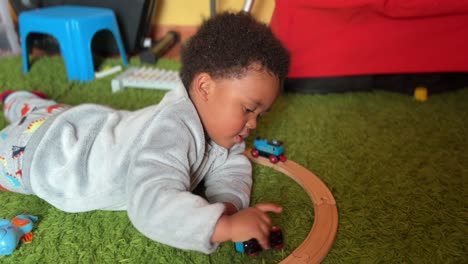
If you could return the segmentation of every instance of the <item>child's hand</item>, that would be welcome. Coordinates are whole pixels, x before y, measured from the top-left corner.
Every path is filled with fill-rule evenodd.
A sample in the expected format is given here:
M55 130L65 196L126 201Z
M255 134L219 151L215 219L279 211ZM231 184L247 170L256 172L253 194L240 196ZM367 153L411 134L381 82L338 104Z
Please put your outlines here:
M229 216L224 214L219 220L215 232L212 237L212 242L221 242L229 240L236 242L246 241L250 239L255 238L264 249L270 248L269 247L268 237L271 229L271 222L270 218L267 214L267 212L281 213L282 209L281 207L275 204L267 203L263 203L245 209L239 212Z
M269 248L268 238L271 228L271 222L270 218L267 214L267 212L271 212L280 213L283 209L279 206L274 204L268 203L264 203L262 204L258 204L253 207L247 208L235 214L230 217L231 231L231 240L235 242L239 242L246 241L253 238L257 239L260 245L265 249Z

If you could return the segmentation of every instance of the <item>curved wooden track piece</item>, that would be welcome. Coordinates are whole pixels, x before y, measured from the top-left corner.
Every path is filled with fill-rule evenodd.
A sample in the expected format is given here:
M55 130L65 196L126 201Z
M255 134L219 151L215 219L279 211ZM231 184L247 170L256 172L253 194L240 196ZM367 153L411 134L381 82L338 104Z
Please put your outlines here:
M266 158L260 157L256 158L252 156L249 148L244 153L252 162L272 168L287 175L301 185L309 195L314 205L314 223L308 235L301 245L292 252L287 258L280 262L281 264L302 263L320 263L325 257L331 248L336 235L338 223L338 213L335 200L328 188L318 177L308 170L293 161L289 160L285 162L280 162L273 164Z

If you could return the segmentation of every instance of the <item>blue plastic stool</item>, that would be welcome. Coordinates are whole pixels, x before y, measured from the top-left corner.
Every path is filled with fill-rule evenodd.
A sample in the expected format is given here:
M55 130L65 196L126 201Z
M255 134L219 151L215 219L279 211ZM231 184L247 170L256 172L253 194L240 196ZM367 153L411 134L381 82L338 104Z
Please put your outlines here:
M124 65L128 67L128 62L114 13L111 9L103 8L72 6L55 6L51 7L22 12L19 17L19 29L20 33L23 65L23 72L27 73L29 69L27 38L30 33L36 33L49 34L56 38L59 43L61 53L64 59L69 80L89 81L95 78L94 66L91 49L92 39L97 32L103 30L109 30L113 35L116 41Z

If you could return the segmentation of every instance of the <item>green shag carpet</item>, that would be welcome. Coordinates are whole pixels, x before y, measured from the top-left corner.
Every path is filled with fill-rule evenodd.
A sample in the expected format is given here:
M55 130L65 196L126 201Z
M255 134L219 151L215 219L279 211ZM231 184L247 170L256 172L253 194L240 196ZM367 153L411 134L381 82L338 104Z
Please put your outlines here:
M430 96L427 102L417 102L410 96L382 91L323 95L283 94L270 113L264 117L257 130L258 135L284 140L288 158L306 167L323 180L335 196L339 213L339 223L336 241L323 263L467 263L468 227L468 89ZM131 225L125 212L100 211L77 214L63 213L35 197L4 192L0 192L0 219L11 218L19 214L34 214L41 218L34 228L34 240L28 244L21 243L13 255L0 257L1 263L278 263L303 242L313 223L313 206L308 196L300 186L286 176L271 169L254 165L254 178L253 202L273 202L283 205L284 211L280 216L273 215L273 223L282 227L285 237L285 248L280 251L266 251L253 258L234 252L233 243L225 243L212 255L179 250L152 241L143 236ZM30 72L23 76L20 57L0 59L0 90L10 89L41 90L57 101L73 105L88 102L104 104L117 108L132 110L156 103L164 96L164 91L129 89L115 94L111 93L110 80L117 75L85 83L67 81L63 60L59 57L36 58ZM171 69L179 69L178 61L160 60L156 66ZM104 65L120 64L119 60L112 59L104 61ZM0 129L7 124L0 114ZM130 64L140 65L134 58Z

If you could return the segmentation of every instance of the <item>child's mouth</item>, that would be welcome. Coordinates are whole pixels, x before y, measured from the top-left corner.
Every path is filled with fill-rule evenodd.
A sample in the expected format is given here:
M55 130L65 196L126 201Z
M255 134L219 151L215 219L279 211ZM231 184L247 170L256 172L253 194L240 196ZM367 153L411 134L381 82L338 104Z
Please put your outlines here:
M235 142L237 143L241 143L245 140L244 139L241 135L237 135L235 138Z

